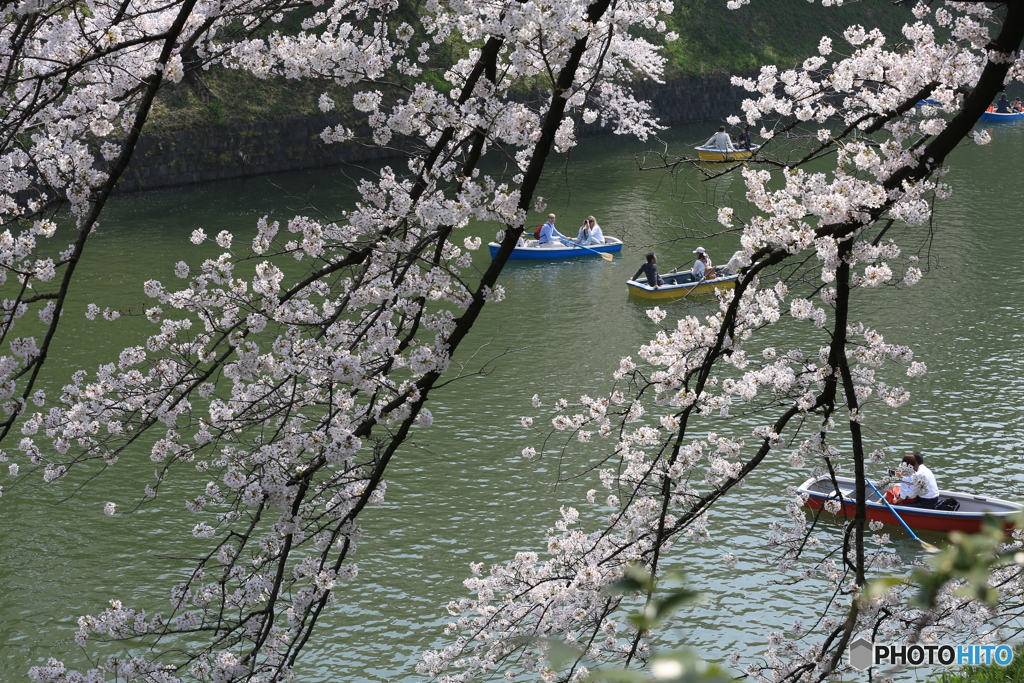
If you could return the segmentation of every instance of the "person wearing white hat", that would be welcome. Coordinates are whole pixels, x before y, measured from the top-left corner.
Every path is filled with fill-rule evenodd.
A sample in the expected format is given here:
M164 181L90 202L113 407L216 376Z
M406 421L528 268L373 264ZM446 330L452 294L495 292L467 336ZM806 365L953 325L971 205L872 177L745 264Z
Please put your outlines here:
M712 263L706 251L703 247L697 247L693 252L697 257L694 265L691 271L693 281L696 282L703 280L709 274L707 270L712 268Z

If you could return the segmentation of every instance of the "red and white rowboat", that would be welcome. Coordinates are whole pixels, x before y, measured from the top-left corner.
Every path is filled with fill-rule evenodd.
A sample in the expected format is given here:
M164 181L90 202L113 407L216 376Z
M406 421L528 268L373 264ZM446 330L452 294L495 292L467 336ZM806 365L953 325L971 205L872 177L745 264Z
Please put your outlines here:
M959 505L955 511L917 508L900 505L894 506L902 519L913 529L943 532L958 531L969 533L979 533L985 515L1006 518L1024 509L1024 505L1009 501L966 493L940 490L940 499L951 498ZM827 501L839 499L832 481L828 474L820 477L808 479L798 488L798 492L807 496L805 506L812 509L823 509ZM866 512L868 521L878 521L886 524L899 525L898 521L873 490L867 486ZM841 507L836 515L852 518L856 515L855 479L848 477L836 477L841 495ZM1011 526L1013 522L1007 521L1006 525Z

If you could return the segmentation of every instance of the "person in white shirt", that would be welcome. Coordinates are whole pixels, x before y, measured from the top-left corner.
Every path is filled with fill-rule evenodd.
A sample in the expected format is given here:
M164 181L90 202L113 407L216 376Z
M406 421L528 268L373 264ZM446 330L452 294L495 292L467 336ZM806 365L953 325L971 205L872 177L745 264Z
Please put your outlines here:
M714 147L723 151L736 151L731 138L726 131L726 126L720 126L718 132L713 135L708 141L705 146L708 147Z
M579 231L576 242L582 245L595 245L604 244L604 240L603 233L594 216L589 216L584 222Z
M693 252L696 256L696 260L691 270L692 280L696 282L704 280L708 273L708 269L712 268L712 264L709 256L703 247L697 247Z
M734 252L726 267L727 274L732 275L736 274L743 267L745 259L744 256L744 252L742 250Z
M910 473L901 480L899 492L893 496L892 503L913 507L932 509L936 507L939 497L939 492L935 476L923 463L923 455L916 451L904 456L900 469Z

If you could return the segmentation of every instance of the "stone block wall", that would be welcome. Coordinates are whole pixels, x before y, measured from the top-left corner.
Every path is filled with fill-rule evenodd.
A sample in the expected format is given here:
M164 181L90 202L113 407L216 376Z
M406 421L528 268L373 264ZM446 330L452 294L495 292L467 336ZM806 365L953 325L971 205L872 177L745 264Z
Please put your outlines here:
M339 124L339 117L315 116L305 118L255 123L163 134L141 136L129 167L117 185L116 191L122 193L325 166L396 156L399 152L357 144L325 144L319 137L325 127Z
M323 115L297 119L247 124L141 137L131 163L115 190L122 193L348 163L356 163L402 155L401 145L386 149L358 144L324 144L319 136L325 128L342 122L338 116ZM636 89L638 96L652 102L654 113L664 125L723 119L729 114L740 114L740 104L746 94L743 90L732 86L727 77L680 79L662 84L642 84ZM584 126L581 132L586 136L609 131L596 123Z

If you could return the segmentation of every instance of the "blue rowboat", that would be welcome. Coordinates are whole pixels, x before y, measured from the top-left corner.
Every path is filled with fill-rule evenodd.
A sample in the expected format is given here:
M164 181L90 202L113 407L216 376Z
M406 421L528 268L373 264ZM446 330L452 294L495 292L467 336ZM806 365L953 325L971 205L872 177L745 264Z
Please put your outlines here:
M1007 113L991 112L985 111L981 116L979 120L983 122L1003 122L1014 121L1024 119L1024 112L1013 112Z
M613 237L605 237L604 244L588 245L583 248L574 244L559 243L558 246L542 246L535 240L527 240L524 246L515 248L508 260L546 260L572 258L584 256L596 256L595 252L602 253L613 253L621 251L623 243L620 239ZM492 258L496 256L500 247L498 243L492 242L488 244Z

